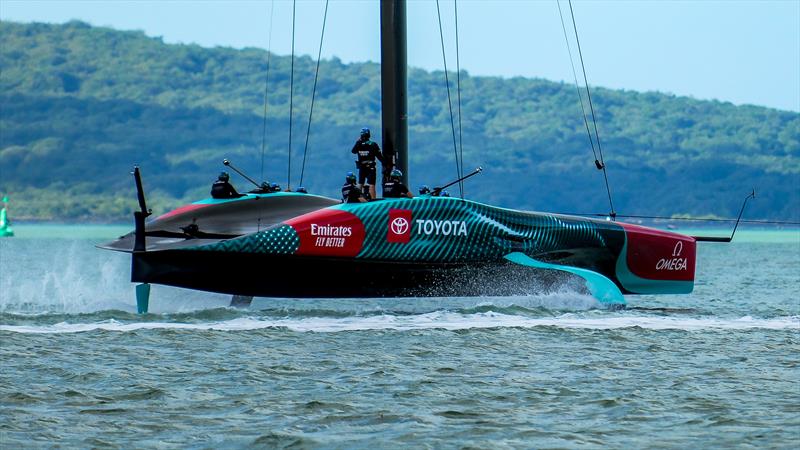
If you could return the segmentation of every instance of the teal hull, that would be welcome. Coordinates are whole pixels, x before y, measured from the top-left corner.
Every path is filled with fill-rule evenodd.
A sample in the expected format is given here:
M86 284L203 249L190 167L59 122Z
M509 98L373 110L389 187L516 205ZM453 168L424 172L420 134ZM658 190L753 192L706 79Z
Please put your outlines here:
M485 289L498 284L498 280L511 281L510 287L498 295L518 295L516 287L530 283L526 274L564 272L584 278L588 290L603 304L624 304L624 294L689 293L693 287L695 263L695 241L691 237L633 225L582 217L510 210L461 199L424 196L411 199L389 199L359 204L320 204L309 195L285 194L271 198L270 210L276 215L260 229L212 239L210 235L193 235L151 231L156 224L192 225L221 234L226 230L212 227L217 219L216 208L261 203L268 199L231 201L222 204L199 202L165 215L148 225L147 252L133 252L132 281L169 285L235 295L297 297L342 297L495 295ZM112 243L105 248L119 249L123 246ZM305 282L297 283L297 274L303 274ZM152 239L165 239L156 246Z

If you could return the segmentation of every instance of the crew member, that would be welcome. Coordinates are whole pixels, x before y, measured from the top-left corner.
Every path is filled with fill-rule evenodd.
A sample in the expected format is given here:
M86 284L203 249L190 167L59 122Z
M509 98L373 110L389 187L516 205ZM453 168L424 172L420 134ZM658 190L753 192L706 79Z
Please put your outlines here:
M413 198L413 194L409 190L406 185L402 183L402 172L398 169L393 169L390 174L387 180L383 185L383 194L385 198L399 198L404 197Z
M243 194L238 193L234 187L229 182L229 174L226 172L221 172L217 180L213 184L211 190L211 197L217 199L224 199L237 198L243 196Z
M348 172L346 175L346 179L345 183L342 187L342 203L362 203L367 201L364 197L360 188L356 184L356 175L352 172Z
M376 198L375 184L376 182L376 158L384 166L385 162L381 154L378 144L370 140L370 130L367 128L361 128L360 138L354 145L351 152L359 157L355 163L358 170L358 183L363 186L366 182L369 186L369 194L371 198Z

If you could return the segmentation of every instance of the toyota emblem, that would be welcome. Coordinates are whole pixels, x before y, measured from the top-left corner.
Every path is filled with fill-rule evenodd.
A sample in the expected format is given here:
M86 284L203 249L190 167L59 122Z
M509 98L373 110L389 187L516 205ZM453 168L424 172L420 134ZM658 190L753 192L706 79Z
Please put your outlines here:
M397 217L390 224L392 232L397 235L402 235L409 231L409 223L405 218L401 217Z

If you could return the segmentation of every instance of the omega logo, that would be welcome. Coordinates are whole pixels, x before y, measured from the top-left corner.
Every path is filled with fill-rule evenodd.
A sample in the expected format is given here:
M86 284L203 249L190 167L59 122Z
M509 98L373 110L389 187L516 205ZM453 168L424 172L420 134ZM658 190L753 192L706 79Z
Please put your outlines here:
M665 258L660 259L656 264L656 270L660 271L664 270L669 271L680 271L687 270L688 266L688 259L681 256L683 248L683 241L678 241L673 249L672 258L669 259Z
M683 247L683 243L682 241L678 241L675 246L672 255L674 257L679 257L681 254Z

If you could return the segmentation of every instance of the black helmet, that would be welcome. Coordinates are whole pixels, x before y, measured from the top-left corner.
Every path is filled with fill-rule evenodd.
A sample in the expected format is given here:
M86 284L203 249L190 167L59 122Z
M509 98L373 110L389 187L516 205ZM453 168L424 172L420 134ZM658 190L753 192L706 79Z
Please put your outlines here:
M228 173L223 171L219 174L218 179L220 181L225 181L225 182L229 181L229 175Z
M368 138L370 137L371 133L370 134L370 129L366 127L363 127L360 132L361 136L365 136Z
M426 185L424 185L419 187L419 194L421 195L430 194L431 192L430 188Z
M393 180L398 181L402 178L403 174L400 170L395 168L390 173L389 178Z
M346 177L346 182L348 183L355 184L357 179L356 178L355 174L352 172L347 172Z

